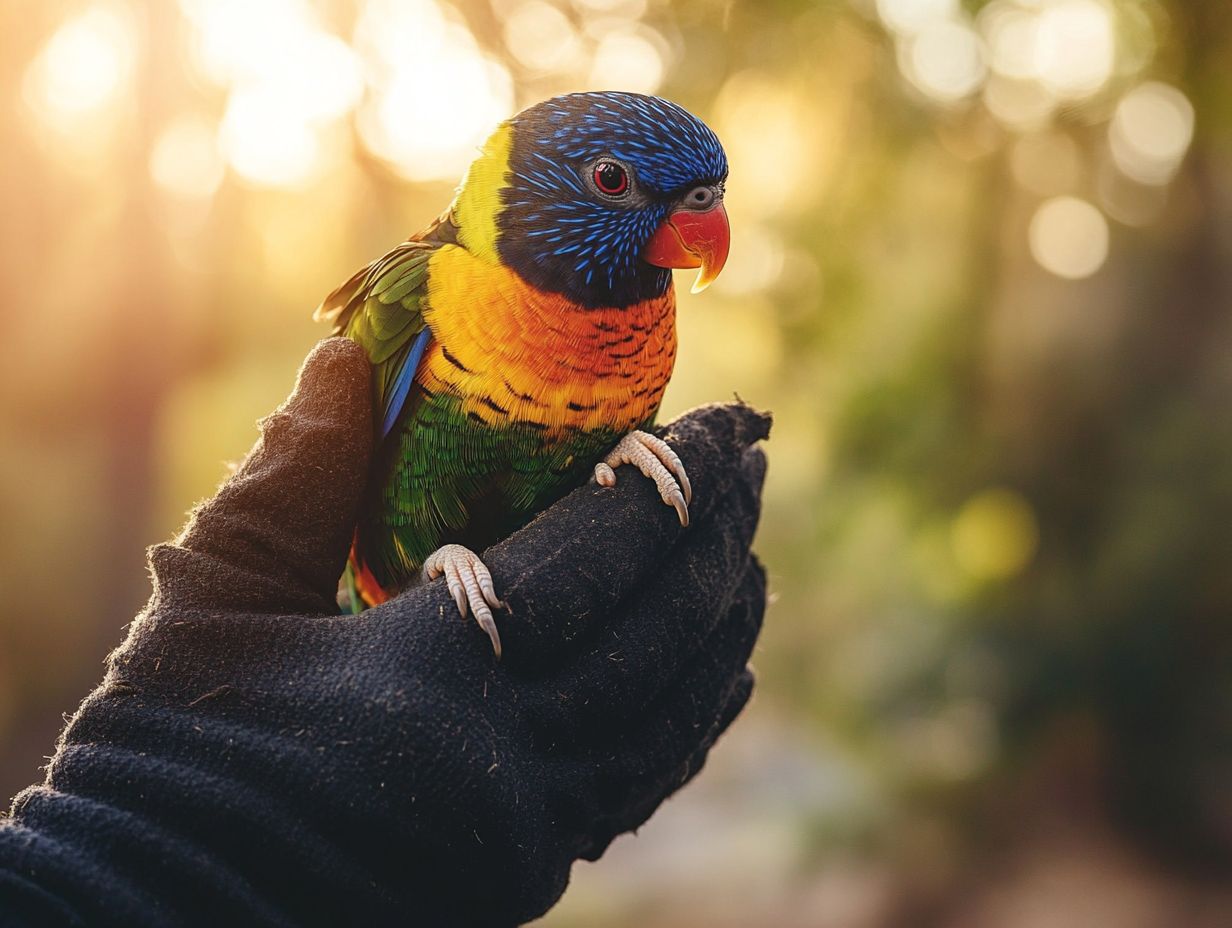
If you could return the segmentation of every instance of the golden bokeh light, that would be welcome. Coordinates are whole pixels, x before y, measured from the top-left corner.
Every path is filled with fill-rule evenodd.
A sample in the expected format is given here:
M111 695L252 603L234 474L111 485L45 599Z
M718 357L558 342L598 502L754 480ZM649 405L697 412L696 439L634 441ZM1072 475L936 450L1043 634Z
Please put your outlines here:
M501 120L513 114L514 100L512 81L506 67L483 52L468 29L449 8L426 0L402 3L380 0L368 4L356 28L357 44L370 63L370 81L374 90L358 111L358 129L365 146L406 179L458 181L483 140Z
M833 165L831 151L820 146L817 134L832 127L824 125L821 112L767 73L750 70L737 73L726 81L715 103L715 129L724 140L730 162L734 167L727 194L731 212L765 217L788 209L804 209L814 202L824 188ZM808 176L808 184L800 184L800 178Z
M320 135L329 130L358 103L364 88L362 66L354 50L320 24L315 8L302 0L181 0L181 7L192 28L190 44L196 66L207 80L230 91L219 127L219 146L228 164L248 183L273 187L297 187L306 184L329 167Z
M982 491L967 501L955 516L951 529L951 541L956 562L972 578L983 581L1005 580L1020 572L1029 564L1039 544L1039 530L1035 516L1029 504L1020 494L1008 489L995 488Z
M190 60L201 75L217 86L226 87L263 77L298 44L295 39L306 30L312 8L301 0L179 0L179 5L191 28L189 42Z
M270 88L255 87L232 91L219 130L219 145L229 164L245 179L256 184L274 187L295 187L305 185L323 170L322 147L315 128L292 110L286 109L282 95Z
M362 63L347 43L321 26L312 7L297 0L259 0L253 3L236 0L181 0L193 28L193 51L203 75L219 86L244 90L259 86L305 122L323 122L343 116L353 108L363 93Z
M580 14L601 17L611 17L616 19L633 20L641 18L646 12L647 0L573 0L573 4Z
M980 88L986 73L982 44L979 37L969 24L957 19L941 19L929 22L907 41L901 61L904 73L913 84L928 96L940 102L954 102L969 96Z
M595 51L587 85L588 90L621 90L652 94L660 88L667 65L667 49L661 38L647 27L634 25L613 27L600 38Z
M124 90L131 76L136 37L131 14L124 6L101 2L67 22L56 31L32 63L27 73L25 89L27 100L40 114L71 119L102 108L115 100Z
M876 11L881 20L897 37L897 55L899 70L910 83L935 102L949 104L968 97L980 88L986 73L983 43L971 26L956 0L877 0Z
M1194 107L1180 90L1162 83L1153 81L1141 84L1125 94L1119 102L1109 128L1109 142L1112 155L1119 170L1133 180L1146 184L1164 184L1172 179L1190 146L1194 129Z
M1006 77L1024 80L1034 79L1037 75L1035 52L1039 29L1039 18L1035 11L1008 0L993 0L978 13L977 21L988 47L989 65L993 71Z
M876 0L876 9L879 16L886 26L900 35L911 35L917 33L934 22L950 20L957 14L959 7L958 0Z
M28 115L48 141L61 163L77 168L99 170L103 167L99 155L112 139L119 108L130 88L140 39L131 9L122 3L105 0L92 5L59 27L27 67L22 84L22 94Z
M1008 77L994 73L984 86L983 103L996 120L1008 128L1020 132L1035 131L1048 125L1057 105L1057 99L1036 81Z
M1041 8L1035 36L1034 60L1038 76L1043 85L1062 99L1082 99L1100 90L1112 75L1115 62L1115 43L1113 13L1110 7L1100 0L1051 0Z
M543 0L525 0L509 10L505 16L504 35L506 46L519 63L532 70L549 73L576 70L586 62L586 51L571 21L558 7Z
M878 0L876 7L880 19L897 36L898 66L904 77L937 104L951 104L983 90L983 104L999 123L1015 131L1030 132L1046 126L1058 108L1095 95L1110 82L1118 65L1118 29L1122 24L1116 10L1105 0L994 0L981 8L972 24L957 3L946 0ZM1126 34L1127 58L1140 57L1150 38L1149 24Z
M1107 222L1101 212L1087 201L1072 196L1062 196L1048 200L1037 209L1030 222L1028 237L1031 254L1044 269L1060 277L1075 280L1091 276L1105 263L1109 248L1109 232Z
M741 295L764 291L776 283L783 271L785 260L784 249L781 240L769 227L752 221L736 224L733 229L730 256L722 274L715 284L716 292L734 295Z
M1031 255L1046 271L1069 280L1079 280L1094 274L1108 258L1108 223L1101 212L1084 200L1070 196L1060 196L1044 202L1031 218L1031 224L1027 237L1031 250Z
M171 196L186 200L206 199L213 195L222 181L225 169L212 122L199 115L179 116L159 133L150 156L150 174L157 186Z

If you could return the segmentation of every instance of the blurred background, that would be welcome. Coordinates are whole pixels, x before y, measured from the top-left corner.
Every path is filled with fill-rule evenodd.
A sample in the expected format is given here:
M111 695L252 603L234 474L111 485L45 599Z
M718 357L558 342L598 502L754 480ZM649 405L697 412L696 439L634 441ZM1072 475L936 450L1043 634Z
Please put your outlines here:
M681 354L664 412L738 395L776 414L760 548L775 595L755 660L761 687L698 781L596 864L583 864L546 926L993 926L997 928L1232 925L1232 192L1232 6L1221 0L685 0L7 0L0 10L0 790L5 798L39 777L62 719L99 679L103 660L149 592L142 549L170 535L256 438L255 421L284 398L301 357L325 333L309 316L322 294L440 212L483 135L518 108L562 91L612 88L664 94L709 120L730 152L731 261L715 288L680 305Z

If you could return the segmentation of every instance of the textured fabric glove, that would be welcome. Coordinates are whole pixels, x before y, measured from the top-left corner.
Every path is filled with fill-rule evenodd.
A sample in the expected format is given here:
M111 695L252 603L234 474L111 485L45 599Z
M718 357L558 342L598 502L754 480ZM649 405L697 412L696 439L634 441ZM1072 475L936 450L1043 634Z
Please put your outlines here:
M416 588L359 616L339 616L333 602L372 445L368 363L352 342L331 338L312 353L289 400L263 423L263 436L240 469L193 517L179 539L151 550L154 596L110 661L106 679L70 720L43 785L21 793L0 832L0 924L169 925L513 925L544 913L562 894L574 859L599 857L613 837L636 826L701 768L708 749L748 700L753 680L745 666L760 627L765 599L764 573L748 551L758 516L764 459L753 443L767 435L768 419L743 405L709 406L679 419L666 432L694 481L693 525L686 530L635 469L621 468L615 489L584 486L483 556L512 612L498 614L506 655L498 664L476 624L461 620L442 581Z

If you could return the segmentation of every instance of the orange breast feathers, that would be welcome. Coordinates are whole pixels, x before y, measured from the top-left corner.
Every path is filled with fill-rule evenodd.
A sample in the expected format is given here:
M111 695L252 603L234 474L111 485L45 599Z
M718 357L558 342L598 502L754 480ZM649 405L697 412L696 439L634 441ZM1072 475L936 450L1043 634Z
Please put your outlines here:
M418 379L430 391L448 390L463 399L464 411L493 424L528 420L552 431L604 429L625 432L644 422L658 407L675 363L676 347L674 291L670 287L664 296L622 308L585 309L558 295L537 290L509 269L479 259L460 247L444 246L430 260L425 318L436 337L421 366Z

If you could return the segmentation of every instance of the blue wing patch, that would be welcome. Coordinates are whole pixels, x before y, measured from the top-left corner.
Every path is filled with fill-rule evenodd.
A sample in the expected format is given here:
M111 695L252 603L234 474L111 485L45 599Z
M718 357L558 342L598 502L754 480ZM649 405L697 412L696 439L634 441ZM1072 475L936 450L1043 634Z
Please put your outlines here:
M422 358L432 334L429 328L425 326L412 343L405 362L402 366L386 397L383 420L378 441L383 441L392 430L406 401Z

